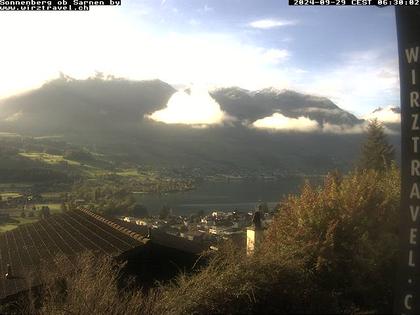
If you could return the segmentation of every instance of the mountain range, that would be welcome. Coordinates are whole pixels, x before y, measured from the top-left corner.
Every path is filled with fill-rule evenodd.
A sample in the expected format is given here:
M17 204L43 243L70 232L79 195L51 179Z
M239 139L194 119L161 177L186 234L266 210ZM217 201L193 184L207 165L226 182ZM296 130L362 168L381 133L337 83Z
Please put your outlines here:
M148 115L164 108L177 89L162 81L135 81L113 78L106 79L95 77L80 81L63 75L59 78L48 82L39 88L0 101L0 132L10 132L33 136L52 136L136 163L164 167L181 168L200 168L208 172L234 172L284 170L295 172L324 172L333 168L349 168L357 157L363 136L360 132L344 132L348 130L355 130L364 124L363 120L340 108L327 98L303 94L286 90L281 91L271 88L255 91L249 91L237 87L219 88L208 93L220 105L220 109L233 119L229 122L199 128L182 124L168 124L151 120ZM314 132L275 131L255 128L251 123L279 113L288 119L305 118L319 125L319 130ZM334 126L334 132L325 132L325 126ZM391 135L391 141L398 146L398 138Z

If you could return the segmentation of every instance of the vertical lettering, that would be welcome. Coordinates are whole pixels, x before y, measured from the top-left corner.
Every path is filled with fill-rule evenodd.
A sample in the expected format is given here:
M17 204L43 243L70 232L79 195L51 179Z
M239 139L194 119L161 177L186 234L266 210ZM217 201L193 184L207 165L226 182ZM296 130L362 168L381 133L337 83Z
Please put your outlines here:
M420 209L420 206L416 206L414 210L414 206L410 205L410 209L411 217L412 221L415 222L417 221L418 214Z
M418 114L413 114L411 115L413 119L412 126L411 130L420 130L420 127L418 125Z
M416 199L420 199L420 194L419 189L417 183L414 183L411 190L410 195L410 199L413 199L414 196Z
M413 92L410 92L410 106L412 109L415 105L415 107L420 107L420 104L418 102L419 97L419 93L415 91L411 91Z
M419 51L419 46L418 46L414 48L409 48L405 50L407 60L410 65L413 61L417 63Z
M420 8L404 8L400 6L395 8L397 27L400 74L401 134L401 179L400 236L401 256L399 257L398 286L395 296L394 313L409 315L420 314L420 295L416 294L420 291L420 284L417 280L420 266L420 166L420 36Z
M410 244L412 245L416 245L416 238L417 228L411 228L410 231Z
M412 137L413 143L413 149L414 153L418 153L418 141L420 138L420 137Z
M404 306L407 310L411 310L412 308L411 309L411 304L412 294L407 294L404 299Z
M420 161L418 160L412 160L411 163L411 176L420 176Z
M413 257L413 250L409 250L408 265L409 266L411 267L415 267L415 265Z

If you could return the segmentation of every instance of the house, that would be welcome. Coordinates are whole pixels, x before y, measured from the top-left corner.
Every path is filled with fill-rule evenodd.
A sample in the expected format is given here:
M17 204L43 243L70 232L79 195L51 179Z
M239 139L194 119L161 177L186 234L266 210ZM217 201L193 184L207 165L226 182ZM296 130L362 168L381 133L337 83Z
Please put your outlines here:
M42 286L42 280L30 282L27 278L28 273L36 273L43 263L50 261L57 255L62 255L71 263L78 253L85 251L91 251L111 256L120 261L126 262L124 274L138 276L143 287L153 286L158 281L169 280L182 270L190 270L194 265L198 256L206 247L159 231L150 232L147 227L99 215L86 209L78 209L50 216L35 223L22 225L13 230L0 234L0 303L15 301L32 287Z
M127 216L123 218L123 221L130 222L135 222L136 220L136 218Z

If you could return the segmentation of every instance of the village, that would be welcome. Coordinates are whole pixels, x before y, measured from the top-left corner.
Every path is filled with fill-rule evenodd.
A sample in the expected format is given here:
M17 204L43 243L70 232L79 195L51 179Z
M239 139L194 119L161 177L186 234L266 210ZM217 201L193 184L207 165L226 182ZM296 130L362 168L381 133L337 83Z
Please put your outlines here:
M149 228L173 236L196 242L203 243L216 244L221 241L229 239L239 243L244 242L246 237L246 231L252 224L252 220L255 212L259 211L261 215L262 228L267 228L271 223L274 217L275 211L269 210L266 203L261 202L256 204L254 209L250 209L247 211L234 210L230 211L224 211L214 210L207 213L200 211L194 214L186 215L174 215L172 208L165 214L136 216L122 215L108 216L116 219L143 227ZM58 195L52 196L47 196L36 194L20 194L20 195L4 197L0 201L0 219L4 224L13 219L24 220L24 224L28 220L35 221L55 213L59 213L68 210L64 202L60 199ZM89 205L85 204L85 200L80 199L75 201L76 207L89 209Z
M128 216L121 216L120 219L127 222L134 223L140 226L146 226L174 236L184 238L191 241L204 242L204 241L217 243L219 241L231 239L239 242L246 239L246 229L251 226L253 217L256 210L260 211L262 226L264 228L268 227L272 221L274 216L274 212L264 211L261 204L254 209L248 212L242 211L230 211L226 212L218 211L213 211L209 214L185 216L181 215L177 216L170 214L165 218L159 218L159 216L154 216L139 218Z

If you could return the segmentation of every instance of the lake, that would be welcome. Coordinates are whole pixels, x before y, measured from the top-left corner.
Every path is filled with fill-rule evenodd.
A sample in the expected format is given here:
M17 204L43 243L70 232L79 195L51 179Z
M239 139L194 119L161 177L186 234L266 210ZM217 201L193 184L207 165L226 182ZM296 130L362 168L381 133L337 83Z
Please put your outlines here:
M300 188L304 182L304 178L289 178L273 181L262 181L264 180L248 181L214 182L205 182L198 184L195 190L173 193L169 193L160 195L156 194L147 194L135 193L137 201L148 208L150 214L158 214L163 205L167 205L172 208L174 214L187 215L202 210L207 213L214 210L227 211L237 210L244 211L253 210L257 204L261 201L267 202L271 210L285 195L299 192Z

